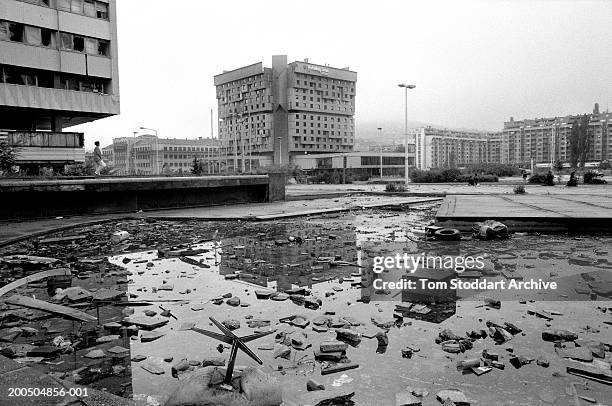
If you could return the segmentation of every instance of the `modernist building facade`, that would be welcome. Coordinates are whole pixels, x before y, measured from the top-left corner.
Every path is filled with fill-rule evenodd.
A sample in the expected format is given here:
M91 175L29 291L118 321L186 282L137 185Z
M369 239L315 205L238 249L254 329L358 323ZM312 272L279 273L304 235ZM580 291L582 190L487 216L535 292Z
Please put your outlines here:
M30 132L35 139L37 131L61 133L64 128L119 114L119 96L116 7L115 0L0 0L0 130ZM36 147L43 148L49 161L56 159L62 161L66 156L55 137L50 137L53 141ZM84 156L83 146L81 142L79 155Z
M341 69L310 63L306 60L287 63L287 56L281 55L272 57L272 68L265 68L261 62L217 75L213 78L217 93L219 118L219 137L227 154L241 160L256 157L260 165L283 164L293 161L294 157L307 154L324 154L353 151L354 141L354 117L357 73L345 68Z
M135 137L127 137L115 138L111 145L102 148L103 160L114 168L117 175L153 175L179 173L190 173L195 158L210 166L209 173L214 173L216 169L212 166L218 161L219 148L216 140L208 138L188 139L165 139L152 135L142 135Z
M521 164L529 163L533 159L534 163L552 163L556 161L568 162L571 158L570 148L571 132L573 122L580 119L580 114L560 117L514 120L511 116L510 121L504 123L504 128L502 132L502 151L501 162ZM589 146L586 159L590 162L606 161L612 159L612 112L600 112L599 106L596 102L592 113L588 114L589 122L588 130Z
M428 126L415 129L412 132L415 140L416 156L416 168L423 170L434 168L458 167L488 162L500 162L501 146L501 135L496 133L469 131L436 128Z
M303 170L308 173L315 173L319 171L334 170L347 170L356 175L361 175L369 177L399 177L404 176L404 163L405 157L404 152L374 151L355 151L357 152L322 154L294 155L293 162ZM414 159L414 153L409 151L409 163Z

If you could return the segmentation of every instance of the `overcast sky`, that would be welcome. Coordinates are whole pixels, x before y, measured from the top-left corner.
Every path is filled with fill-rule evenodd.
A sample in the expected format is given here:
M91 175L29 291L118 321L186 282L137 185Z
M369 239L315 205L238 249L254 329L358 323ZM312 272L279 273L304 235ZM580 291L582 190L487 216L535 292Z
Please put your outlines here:
M307 58L313 63L349 68L358 72L356 104L357 137L360 129L368 124L395 126L404 121L404 91L396 86L399 82L414 83L417 89L409 91L408 112L410 121L432 123L448 127L499 130L511 115L516 119L590 112L597 101L603 109L612 108L612 1L526 1L390 1L310 0L306 2L279 0L252 1L152 0L118 0L118 25L121 115L72 128L86 133L86 147L91 148L96 138L106 145L115 137L130 136L141 126L158 129L160 137L177 138L210 137L210 110L217 108L213 75L259 61L270 67L273 54L287 54L290 62Z

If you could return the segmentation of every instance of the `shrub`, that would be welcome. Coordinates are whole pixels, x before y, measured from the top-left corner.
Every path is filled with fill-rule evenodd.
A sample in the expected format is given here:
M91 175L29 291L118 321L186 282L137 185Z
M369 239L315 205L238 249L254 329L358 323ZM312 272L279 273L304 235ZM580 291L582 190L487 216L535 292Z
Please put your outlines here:
M524 185L516 185L513 190L515 194L524 194L526 193Z
M461 172L457 169L432 169L428 171L419 170L417 169L410 172L410 179L415 183L441 183L456 182L461 176Z
M590 170L586 172L585 172L583 176L583 180L585 184L606 184L607 182L599 176L599 173Z
M406 189L404 184L400 183L395 183L391 182L386 184L385 189L386 192L405 192Z
M608 161L602 161L599 165L599 169L603 170L612 169L612 164Z
M459 169L433 169L426 171L416 169L410 172L410 177L413 183L440 183L463 182L467 182L471 179L473 172L463 175ZM498 182L498 175L486 174L484 175L478 175L478 182Z
M543 173L535 173L537 174L533 174L529 179L529 183L534 184L543 184L547 181L546 180L547 175Z
M20 153L20 149L17 147L9 145L8 142L0 142L0 174L8 174L12 173L14 167L17 163L17 159Z
M478 181L479 183L484 182L498 182L498 179L499 180L497 176L488 174L489 175L478 175ZM466 183L472 178L472 174L465 174L460 176L457 180L457 181L462 182L466 182Z
M350 170L346 170L346 172L343 176L343 170L339 169L334 169L328 170L321 171L308 179L312 183L340 184L344 183L349 184L353 183L354 177L353 179L354 174Z
M481 163L467 166L466 173L482 173L488 175L494 175L498 177L503 177L514 176L520 174L520 171L518 167L513 165L508 164L494 163Z

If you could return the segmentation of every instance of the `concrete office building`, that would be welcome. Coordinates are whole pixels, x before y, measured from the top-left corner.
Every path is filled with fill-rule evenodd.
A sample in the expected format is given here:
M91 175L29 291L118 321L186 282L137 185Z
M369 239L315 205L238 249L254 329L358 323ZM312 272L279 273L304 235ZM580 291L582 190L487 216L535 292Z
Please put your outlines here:
M324 154L319 154L297 155L293 157L293 162L308 174L314 174L319 171L336 170L348 170L353 174L358 176L377 177L388 177L393 177L395 178L404 176L404 161L405 157L404 152L374 151L360 151L358 152ZM414 153L409 152L409 163L414 159Z
M435 128L429 126L415 129L411 131L415 139L416 151L416 168L423 170L437 168L458 167L488 162L498 162L501 148L501 138L497 133L493 133Z
M285 164L293 161L294 157L302 155L352 151L354 143L354 121L356 84L357 74L347 68L340 69L311 63L306 60L287 63L287 56L281 55L272 57L272 68L265 68L261 62L219 74L214 77L218 101L219 127L219 137L223 145L225 156L236 159L238 171L243 161L256 160L258 165Z
M165 139L152 135L141 135L137 137L123 137L114 139L112 144L102 149L103 158L110 165L114 167L117 175L153 175L179 173L190 173L195 158L208 165L207 171L211 173L219 172L214 166L219 164L217 159L219 151L217 141L209 138L187 139Z
M580 119L580 115L570 115L562 117L542 118L515 120L511 117L509 121L504 123L504 128L502 132L502 151L501 162L519 164L529 164L533 158L534 163L553 163L558 160L565 162L569 162L571 158L570 149L571 129L574 121ZM599 106L596 102L593 111L589 116L588 138L589 137L587 156L587 162L599 162L612 159L612 112L600 112Z
M115 0L0 0L0 129L31 134L32 138L39 140L33 145L23 145L28 148L39 147L38 155L51 163L72 160L64 149L75 147L61 136L64 128L119 114L119 97L116 6ZM42 131L61 135L45 136L36 135ZM80 153L83 158L83 138L81 134ZM21 158L27 160L29 151L25 151Z

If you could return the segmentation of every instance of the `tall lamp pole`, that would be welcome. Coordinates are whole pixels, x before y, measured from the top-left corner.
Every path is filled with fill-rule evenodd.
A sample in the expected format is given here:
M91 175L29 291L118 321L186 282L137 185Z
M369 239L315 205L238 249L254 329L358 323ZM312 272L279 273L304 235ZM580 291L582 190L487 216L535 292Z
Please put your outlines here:
M380 177L382 180L383 176L383 147L382 143L381 143L379 149L380 147ZM378 137L380 143L382 139L381 137L382 129L381 127L380 127L377 128L378 132Z
M409 173L408 152L408 116L407 97L408 89L413 89L417 86L410 84L406 84L402 83L397 85L399 86L397 87L404 88L405 92L405 184L407 185L409 182Z

